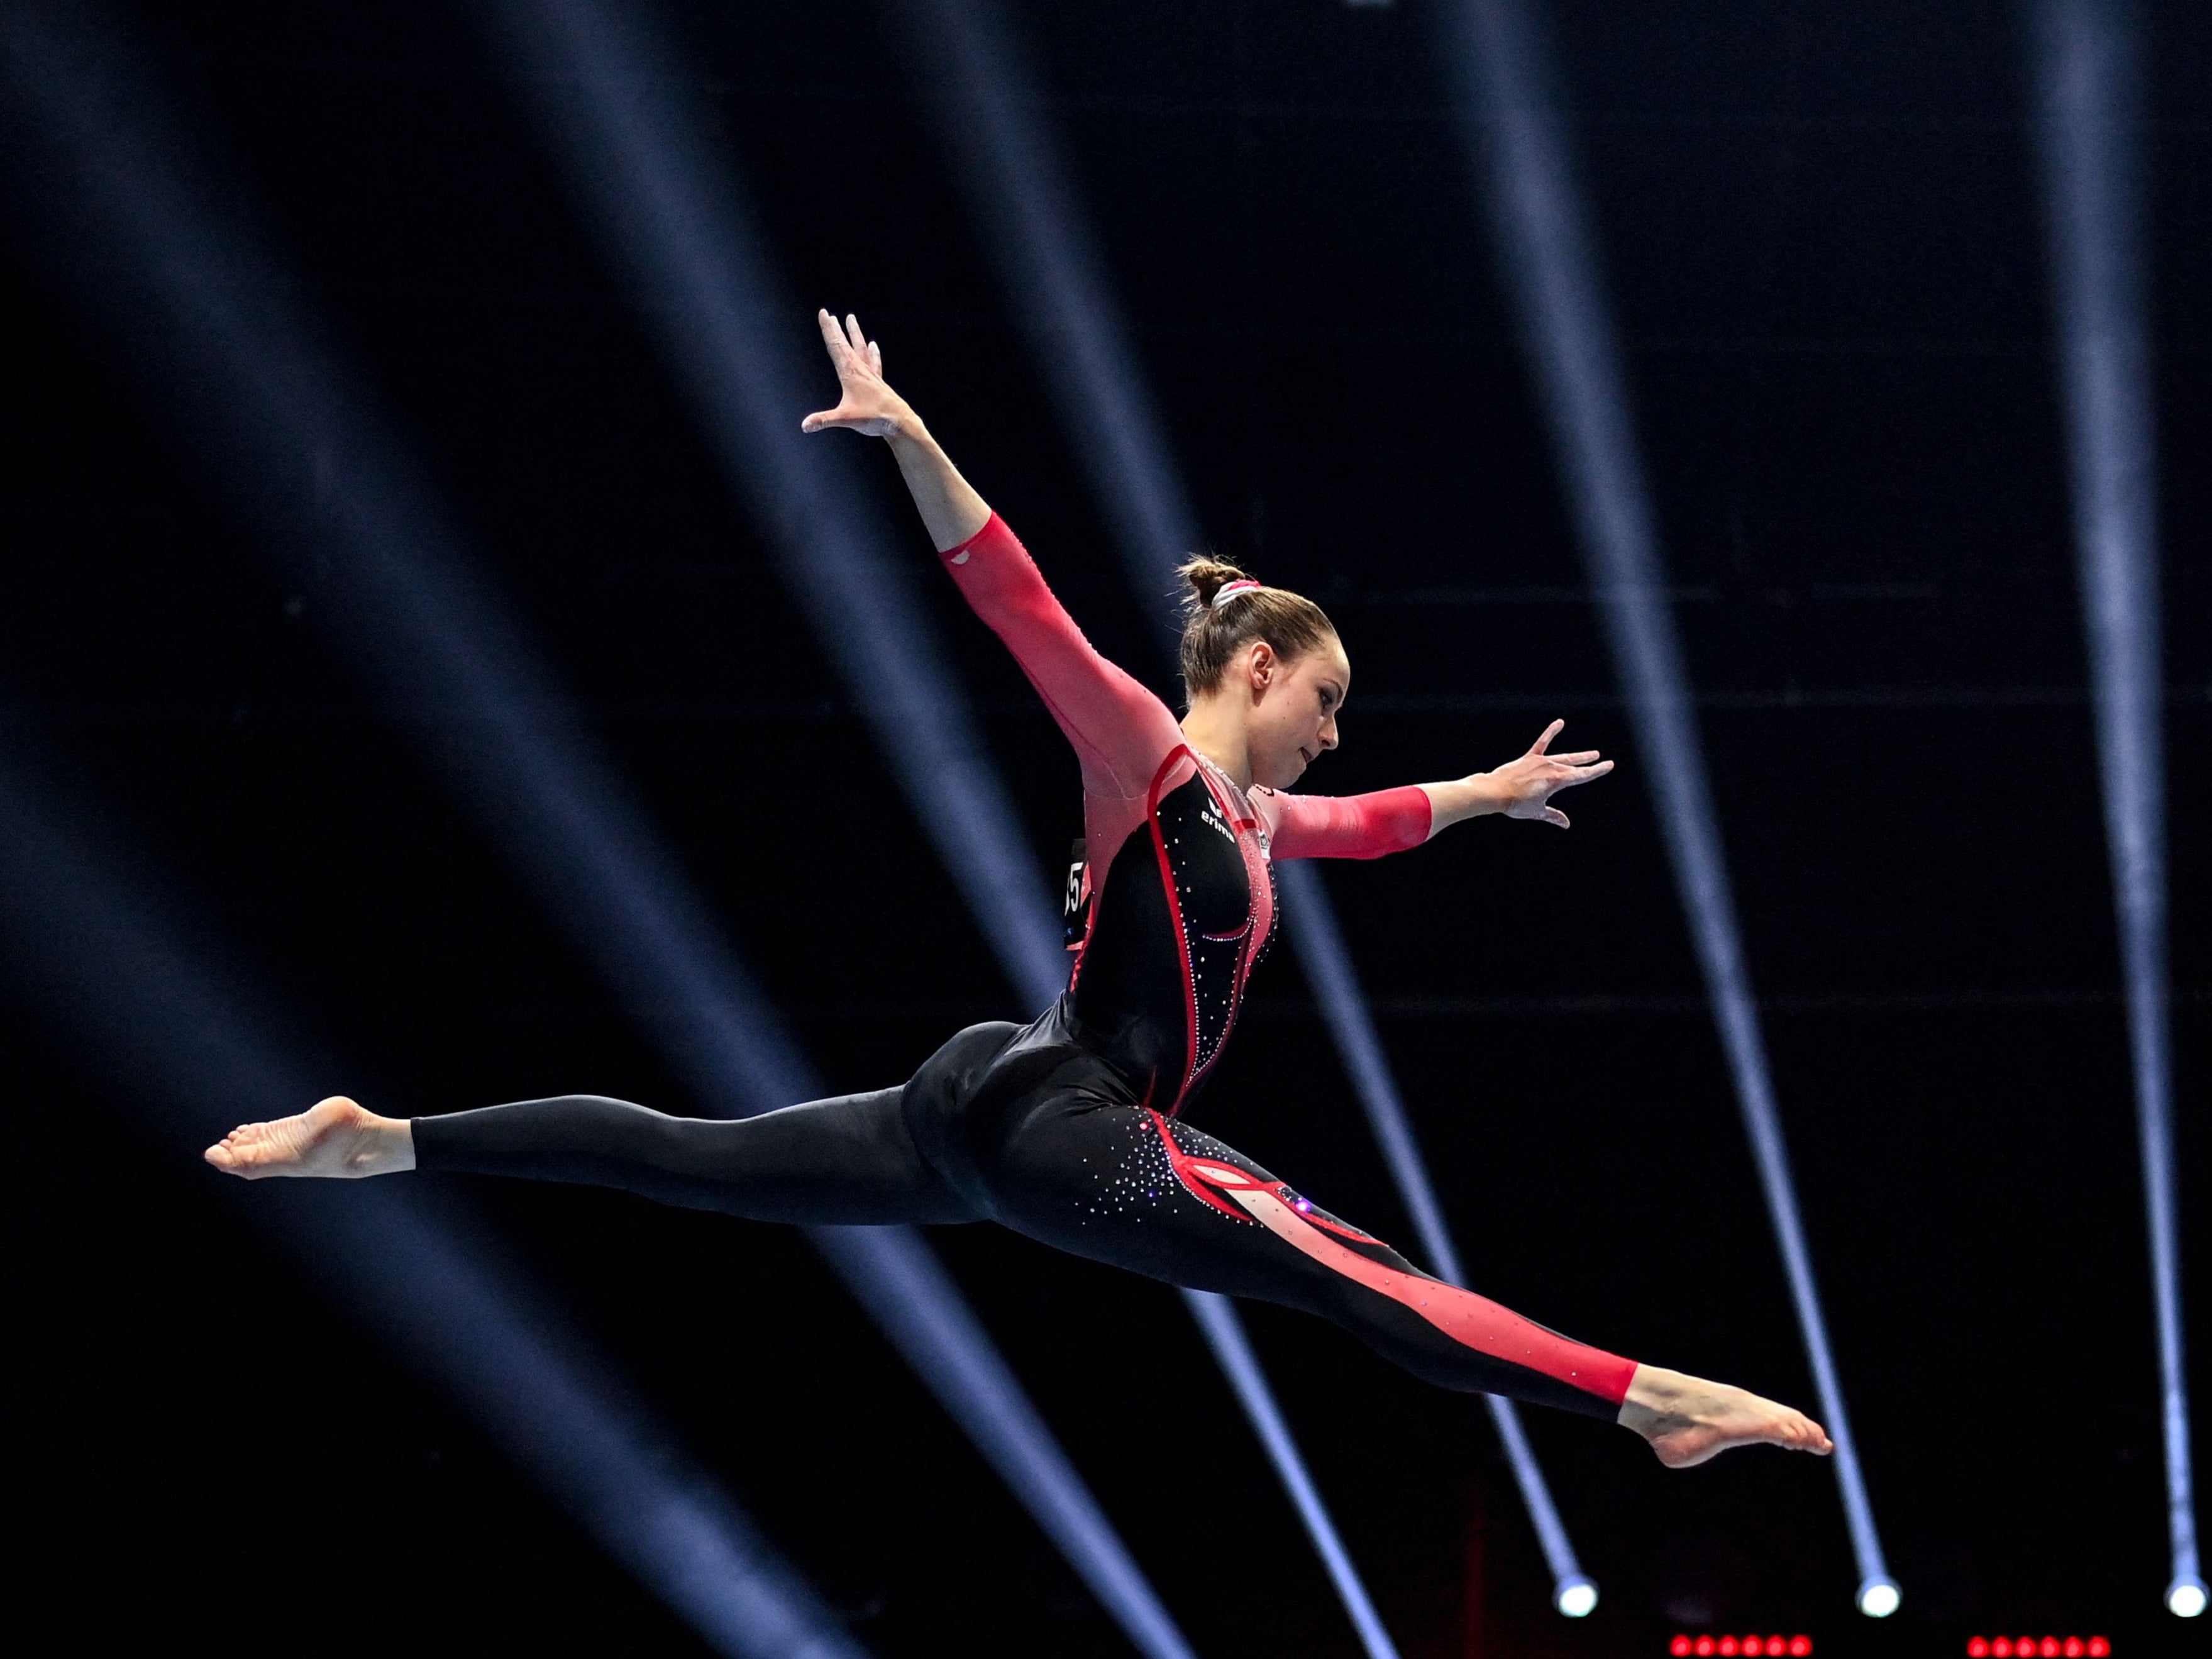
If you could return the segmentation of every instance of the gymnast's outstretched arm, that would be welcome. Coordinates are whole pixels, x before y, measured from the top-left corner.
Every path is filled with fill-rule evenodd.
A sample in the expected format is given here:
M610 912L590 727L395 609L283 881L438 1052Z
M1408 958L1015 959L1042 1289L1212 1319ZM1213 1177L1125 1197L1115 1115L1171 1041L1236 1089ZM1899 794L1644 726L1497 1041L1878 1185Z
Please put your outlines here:
M1111 799L1140 798L1164 757L1182 740L1176 719L1157 696L1093 648L1054 594L1018 539L956 469L913 410L884 380L882 352L850 316L842 327L825 310L817 318L841 388L836 407L806 416L802 429L811 432L842 428L886 439L945 569L973 610L1010 650L1079 755L1087 793Z
M880 345L866 338L855 318L848 316L842 328L825 309L817 317L840 383L840 401L834 408L807 416L801 425L807 434L841 427L887 441L934 546L940 553L951 551L980 533L992 517L990 507L962 476L911 406L884 380Z

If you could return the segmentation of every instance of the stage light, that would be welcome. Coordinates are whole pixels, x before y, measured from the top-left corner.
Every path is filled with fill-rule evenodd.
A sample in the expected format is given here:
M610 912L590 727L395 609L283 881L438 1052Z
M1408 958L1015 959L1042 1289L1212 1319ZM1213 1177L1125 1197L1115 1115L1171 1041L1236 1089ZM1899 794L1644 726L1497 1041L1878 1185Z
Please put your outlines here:
M1588 1617L1595 1608L1599 1599L1596 1584L1585 1577L1577 1576L1558 1583L1553 1603L1559 1613L1571 1620Z
M2203 1607L2194 1507L2173 1142L2154 392L2146 273L2138 21L2123 0L2040 0L2035 48L2039 138L2070 472L2073 514L2112 877L2127 999L2127 1018L2154 1291L2170 1545L2169 1612Z
M1185 1289L1182 1295L1240 1400L1276 1470L1278 1477L1301 1517L1370 1659L1397 1659L1397 1651L1370 1601L1300 1455L1229 1297Z
M708 148L708 112L692 105L689 78L655 36L648 9L589 0L481 0L476 8L499 51L524 70L511 83L566 172L576 202L619 270L730 489L761 526L761 543L847 686L935 853L1008 974L1024 1014L1036 1011L1038 986L1061 987L1066 972L1053 900L957 677L937 648L915 560L882 526L856 442L803 436L799 418L819 403L827 374L810 306L796 306L782 290L773 254L727 159Z
M1792 1638L1787 1652L1795 1659L1802 1659L1814 1652L1814 1644L1810 1636L1801 1634Z
M1172 660L1182 629L1175 565L1203 543L1115 300L1106 264L1097 251L1024 56L994 0L906 0L885 11L923 70L915 87L955 159L954 177L980 225L1007 299L1042 369L1038 381L1057 407L1161 652Z
M1886 1568L1814 1278L1735 913L1717 817L1666 586L1651 501L1643 477L1628 391L1548 64L1534 23L1520 0L1449 0L1437 9L1445 52L1459 81L1459 108L1507 289L1531 353L1536 391L1562 475L1563 497L1587 565L1687 918L1777 1240L1825 1424L1835 1445L1832 1462L1861 1580L1860 1608L1879 1618L1895 1608L1897 1592Z
M1714 1638L1709 1636L1701 1636L1695 1641L1693 1651L1701 1659L1707 1659L1717 1653L1717 1644Z
M1894 1613L1901 1604L1901 1591L1894 1582L1884 1577L1870 1579L1862 1583L1857 1593L1857 1605L1860 1612L1869 1618L1885 1619Z
M217 1176L210 1179L450 1395L615 1559L685 1619L715 1651L744 1659L861 1659L862 1650L755 1525L571 1332L544 1310L544 1297L406 1183L270 1183L249 1188ZM76 1040L74 1051L140 1110L182 1169L200 1175L199 1150L245 1116L283 1116L321 1091L310 1080L330 1062L308 1065L258 1027L269 997L231 982L227 963L187 949L158 904L118 878L103 836L0 757L0 938L25 993ZM21 34L0 43L0 58L15 58Z
M1025 61L992 0L915 0L888 9L917 61L917 94L935 118L1008 301L1039 364L1139 601L1153 623L1164 669L1172 676L1179 629L1177 562L1203 543L1179 471L1146 386L1103 262L1095 247ZM1322 880L1306 865L1279 866L1291 939L1433 1272L1456 1285L1464 1281L1427 1173ZM1563 1613L1582 1600L1577 1584L1596 1588L1583 1571L1513 1401L1484 1396L1554 1582L1554 1606Z
M76 289L106 300L137 347L130 360L185 405L184 429L214 460L246 514L287 556L311 548L336 602L324 607L366 677L499 842L587 958L594 960L701 1102L717 1110L762 1110L821 1094L796 1047L617 772L573 726L543 716L565 705L437 509L434 493L307 322L283 297L295 290L250 232L202 207L234 194L185 170L197 149L157 116L166 105L142 75L110 66L115 26L32 61L21 49L24 28L11 21L9 89L52 148L52 176L70 186L52 204ZM912 1229L812 1230L823 1254L1140 1651L1158 1659L1189 1659L1188 1645L975 1319ZM422 720L426 704L453 718Z
M1668 1652L1675 1659L1687 1659L1693 1652L1694 1645L1692 1638L1686 1634L1676 1634L1669 1644Z

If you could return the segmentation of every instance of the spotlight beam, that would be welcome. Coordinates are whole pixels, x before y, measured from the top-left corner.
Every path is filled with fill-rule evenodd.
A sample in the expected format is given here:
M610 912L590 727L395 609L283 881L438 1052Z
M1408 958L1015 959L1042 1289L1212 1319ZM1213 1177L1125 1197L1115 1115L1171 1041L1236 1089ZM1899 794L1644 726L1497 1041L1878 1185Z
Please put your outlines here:
M471 1413L482 1431L539 1482L596 1541L691 1625L715 1651L740 1659L861 1659L862 1650L787 1560L575 1335L544 1310L545 1296L400 1182L260 1186L240 1208L278 1239L369 1326ZM0 756L0 899L9 919L4 944L21 985L175 1155L198 1169L198 1151L243 1115L283 1116L318 1091L295 1045L276 1043L244 1011L267 1006L268 998L230 983L220 965L185 948L154 903L118 880L83 820Z
M775 277L773 258L727 162L711 157L697 137L708 127L641 9L589 0L480 0L476 9L499 52L520 67L520 97L660 346L727 481L763 530L763 543L848 686L931 842L1025 1004L1035 1006L1036 987L1064 982L1066 958L1050 921L1055 905L958 683L937 651L911 561L896 556L852 445L802 436L798 416L817 402L824 377L811 307L793 306Z
M2121 945L2154 1298L2172 1566L2166 1604L2185 1617L2202 1612L2205 1601L2196 1531L2182 1310L2169 1015L2156 454L2142 190L2140 44L2132 12L2111 0L2040 0L2035 13L2035 91L2077 550L2112 873Z
M920 94L956 163L954 173L1035 358L1054 370L1043 377L1119 547L1132 584L1154 621L1170 674L1181 620L1172 603L1178 559L1201 544L1194 513L1139 366L1102 257L1095 245L1030 70L990 0L898 0L884 9L916 60ZM1456 1285L1464 1283L1425 1165L1322 879L1304 864L1279 866L1297 956L1434 1270ZM1554 1605L1589 1610L1596 1588L1582 1571L1513 1401L1484 1395L1554 1580ZM1326 1559L1337 1549L1333 1529L1314 1540ZM1325 1510L1300 1513L1327 1526Z
M1154 631L1155 644L1172 665L1182 629L1175 566L1200 544L1197 526L1107 274L1026 65L994 8L976 0L894 0L881 11L928 72L922 95L956 163L954 173L972 214L985 229L988 250L1036 358L1051 370L1042 375Z
M1285 1491L1306 1526L1370 1659L1399 1659L1398 1653L1337 1534L1246 1336L1231 1297L1184 1288L1181 1293L1238 1395Z
M1320 873L1310 863L1294 861L1279 867L1278 876L1286 902L1291 941L1422 1247L1437 1276L1465 1288L1467 1280L1404 1106ZM1585 1617L1596 1605L1596 1585L1581 1569L1513 1401L1486 1394L1487 1404L1554 1581L1554 1607L1571 1617Z
M1451 0L1438 10L1446 66L1455 77L1466 137L1510 300L1517 312L1559 465L1569 515L1586 562L1670 856L1775 1232L1825 1423L1836 1446L1832 1460L1860 1576L1861 1610L1883 1617L1897 1607L1898 1589L1886 1566L1821 1308L1752 991L1680 644L1668 603L1652 509L1636 444L1627 389L1550 71L1533 18L1519 0Z
M708 905L584 734L545 714L564 704L467 559L423 481L287 295L281 266L249 234L198 207L225 195L198 172L154 82L102 38L33 28L19 11L8 13L0 67L25 149L43 161L44 214L62 262L130 341L129 365L152 375L242 509L283 560L318 555L327 615L364 678L402 722L426 705L466 711L466 720L417 722L414 731L434 761L710 1109L758 1111L823 1093L750 974L714 927ZM926 1245L910 1229L811 1229L824 1255L1140 1650L1157 1659L1188 1659L1189 1650L1105 1516Z

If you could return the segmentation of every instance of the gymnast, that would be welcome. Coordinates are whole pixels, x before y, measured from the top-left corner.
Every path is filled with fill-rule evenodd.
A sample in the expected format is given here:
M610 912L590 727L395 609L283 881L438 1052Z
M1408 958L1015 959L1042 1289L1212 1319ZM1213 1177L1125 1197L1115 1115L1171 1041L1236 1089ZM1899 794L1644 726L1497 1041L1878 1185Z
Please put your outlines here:
M283 1121L241 1126L204 1154L217 1168L241 1176L358 1177L423 1169L609 1185L669 1203L777 1223L855 1224L994 1221L1051 1246L1179 1285L1273 1302L1330 1319L1413 1373L1451 1389L1490 1392L1620 1423L1676 1468L1754 1442L1826 1455L1829 1437L1805 1414L1749 1393L1589 1347L1430 1274L1188 1121L1186 1115L1224 1049L1251 972L1275 928L1274 860L1376 857L1413 848L1460 820L1491 814L1567 826L1552 796L1612 769L1594 752L1552 754L1555 720L1520 757L1486 773L1346 798L1293 793L1308 766L1336 745L1351 665L1334 628L1316 604L1210 558L1186 563L1182 718L1088 644L1013 533L963 478L909 405L886 384L880 347L824 311L818 317L842 395L802 429L845 428L886 440L950 580L1012 653L1079 758L1086 854L1071 880L1069 987L1032 1022L976 1024L952 1036L902 1085L731 1120L679 1118L600 1096L568 1096L406 1120L383 1117L337 1097Z

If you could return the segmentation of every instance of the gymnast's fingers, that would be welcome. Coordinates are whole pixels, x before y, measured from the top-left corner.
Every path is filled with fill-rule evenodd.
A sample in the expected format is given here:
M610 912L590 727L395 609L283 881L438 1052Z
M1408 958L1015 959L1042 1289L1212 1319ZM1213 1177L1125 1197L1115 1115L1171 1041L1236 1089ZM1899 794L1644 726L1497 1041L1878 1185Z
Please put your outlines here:
M1557 787L1569 787L1590 781L1604 776L1613 769L1613 763L1609 760L1594 764L1571 768Z

